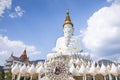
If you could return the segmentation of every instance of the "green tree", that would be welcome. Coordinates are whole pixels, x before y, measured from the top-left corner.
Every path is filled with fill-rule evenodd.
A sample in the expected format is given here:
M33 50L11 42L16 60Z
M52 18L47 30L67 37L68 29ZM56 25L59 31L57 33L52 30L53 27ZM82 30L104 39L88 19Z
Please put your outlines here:
M5 72L5 80L11 80L12 79L11 72L7 72L6 74Z
M0 70L0 80L3 80L3 74Z

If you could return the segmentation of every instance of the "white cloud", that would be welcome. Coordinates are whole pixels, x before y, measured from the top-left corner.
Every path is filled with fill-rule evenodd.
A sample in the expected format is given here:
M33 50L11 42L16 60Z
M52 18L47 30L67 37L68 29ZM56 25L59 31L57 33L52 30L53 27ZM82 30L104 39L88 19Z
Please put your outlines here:
M4 14L6 9L10 9L12 4L12 0L0 0L0 17Z
M113 4L116 3L114 4L119 3L120 3L120 0L105 0L108 2L113 2Z
M15 12L10 13L9 16L9 17L14 18L18 17L22 17L25 11L19 6L16 6L15 8Z
M120 4L120 0L114 0L115 5L116 4Z
M17 16L15 12L13 12L9 14L9 17L12 18L16 18Z
M107 0L107 2L112 2L114 0Z
M16 6L15 9L15 10L17 14L17 15L21 17L23 15L24 11L20 6Z
M0 0L0 17L3 17L3 13L4 14L6 10L11 10L12 2L12 0ZM22 17L25 11L19 6L17 6L14 8L14 12L9 13L9 17L14 18L18 17Z
M22 53L25 48L26 48L28 56L31 60L38 59L39 59L39 57L41 52L36 49L36 47L31 45L27 45L21 41L15 40L9 40L7 36L4 36L0 35L0 60L2 63L0 63L0 66L2 64L2 66L5 61L5 59L7 59L9 57L12 52L14 52L14 55L19 57Z
M113 2L111 6L107 7L104 7L95 12L89 19L88 21L88 25L87 29L83 32L83 42L87 49L89 49L92 53L93 51L94 55L105 55L103 56L108 55L112 55L118 53L120 53L120 36L119 38L120 34L120 17L119 19L120 13L120 6L119 2L120 0L115 0L115 2Z

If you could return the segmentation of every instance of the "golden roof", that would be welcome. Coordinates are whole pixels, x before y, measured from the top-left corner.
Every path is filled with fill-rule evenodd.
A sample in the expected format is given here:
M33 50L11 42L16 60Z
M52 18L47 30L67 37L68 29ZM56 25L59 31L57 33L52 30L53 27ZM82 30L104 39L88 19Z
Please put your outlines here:
M67 10L66 14L66 18L64 22L63 26L66 24L71 24L73 27L73 23L72 23L69 15L69 11Z

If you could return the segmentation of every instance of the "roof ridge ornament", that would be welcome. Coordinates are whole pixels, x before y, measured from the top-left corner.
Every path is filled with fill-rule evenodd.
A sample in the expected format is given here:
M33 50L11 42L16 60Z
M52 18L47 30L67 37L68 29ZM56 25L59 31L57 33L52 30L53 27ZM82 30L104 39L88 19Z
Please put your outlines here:
M23 60L27 59L27 58L26 47L20 57L20 59L24 59Z

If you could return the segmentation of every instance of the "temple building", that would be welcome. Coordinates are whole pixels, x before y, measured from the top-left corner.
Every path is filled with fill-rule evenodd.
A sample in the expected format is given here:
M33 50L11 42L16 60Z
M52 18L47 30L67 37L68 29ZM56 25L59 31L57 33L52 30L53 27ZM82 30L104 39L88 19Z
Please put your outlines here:
M21 65L26 64L30 64L29 57L27 57L26 48L21 55L20 57L17 57L13 55L13 52L8 59L7 59L3 69L4 69L4 71L5 73L10 71L11 70L11 66L17 64Z
M79 37L73 35L74 29L74 27L69 15L69 11L67 11L65 20L63 26L63 36L58 38L56 42L55 49L57 51L51 52L53 53L48 53L47 58L46 58L44 63L39 63L36 65L32 64L32 65L27 64L29 65L24 64L23 66L19 66L19 64L14 65L11 70L12 76L12 80L14 80L15 76L17 76L17 80L21 80L21 76L25 80L29 75L30 79L31 80L68 80L120 80L120 64L116 63L112 63L112 62L105 65L104 63L97 62L92 60L89 54L85 54L85 53L80 43L80 41ZM26 52L25 50L19 59L19 61L20 63L22 59L27 60Z

